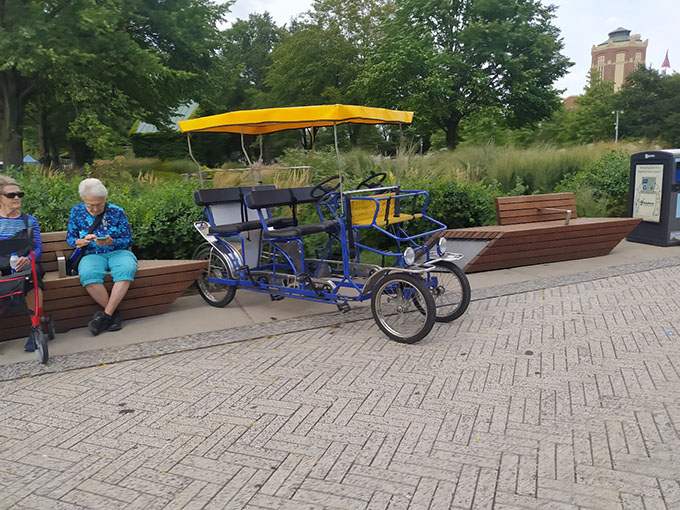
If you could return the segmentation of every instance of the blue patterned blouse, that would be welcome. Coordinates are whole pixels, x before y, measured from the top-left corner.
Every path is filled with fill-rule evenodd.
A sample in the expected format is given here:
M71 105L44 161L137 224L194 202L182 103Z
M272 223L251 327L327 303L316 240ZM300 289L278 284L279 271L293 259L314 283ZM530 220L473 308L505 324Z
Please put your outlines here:
M108 253L116 250L127 249L132 245L133 240L128 220L122 208L116 205L108 203L101 223L93 233L99 236L110 235L114 242L112 246L99 246L94 240L86 247L86 254ZM72 208L70 215L66 241L70 246L75 247L76 240L86 236L96 217L88 212L84 203L80 203Z

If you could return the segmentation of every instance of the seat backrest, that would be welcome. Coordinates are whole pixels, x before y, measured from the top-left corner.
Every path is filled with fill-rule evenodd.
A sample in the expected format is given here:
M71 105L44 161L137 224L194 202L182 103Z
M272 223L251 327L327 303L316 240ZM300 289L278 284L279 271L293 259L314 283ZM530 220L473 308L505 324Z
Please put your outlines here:
M275 207L292 204L292 200L290 190L286 188L287 189L258 190L254 190L246 195L245 198L246 203L250 208L257 209Z
M252 220L258 218L256 211L247 207L244 201L244 196L254 190L273 190L276 188L272 185L253 186L243 187L204 189L199 190L194 193L194 199L197 205L206 206L210 208L215 226Z
M241 188L237 187L231 188L201 189L194 192L194 200L197 205L202 206L207 206L217 204L240 202L242 197L241 194Z
M323 191L319 190L317 191L316 196L312 196L312 191L316 188L313 186L308 186L306 187L290 188L290 191L295 203L297 204L310 203L314 203L318 201L324 193Z
M376 222L385 222L387 210L387 217L395 216L395 204L396 200L390 198L395 196L395 193L384 193L384 194L362 197L363 198L355 197L350 198L349 202L351 214L352 225L357 226L371 225L375 216ZM379 211L376 217L376 207ZM369 199L377 199L377 204L375 200L366 200Z
M577 218L574 193L555 193L553 194L502 197L495 197L495 203L498 225L508 225L524 223L565 220L565 212L545 209L547 208L567 210L572 210L571 218Z

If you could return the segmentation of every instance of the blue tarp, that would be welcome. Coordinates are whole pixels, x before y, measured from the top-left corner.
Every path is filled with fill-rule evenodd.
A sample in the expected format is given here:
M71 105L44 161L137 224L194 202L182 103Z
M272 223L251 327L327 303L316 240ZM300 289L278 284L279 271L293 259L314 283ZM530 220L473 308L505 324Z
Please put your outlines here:
M38 163L38 161L29 155L28 154L24 157L23 162L26 163Z

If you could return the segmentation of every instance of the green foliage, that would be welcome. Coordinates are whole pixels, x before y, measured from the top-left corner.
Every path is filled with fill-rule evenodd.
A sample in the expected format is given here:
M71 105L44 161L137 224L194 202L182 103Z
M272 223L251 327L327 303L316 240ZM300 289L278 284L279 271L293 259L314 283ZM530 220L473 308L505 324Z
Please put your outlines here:
M110 201L122 207L129 219L134 239L133 251L140 258L147 259L190 258L196 246L202 239L193 226L200 214L200 210L193 201L193 192L199 187L197 181L193 179L188 181L170 180L154 186L144 185L135 182L110 186Z
M266 77L266 83L280 106L344 103L353 104L357 101L351 90L357 71L356 65L358 57L357 48L348 41L337 26L332 25L326 28L316 25L299 25L295 31L284 38L274 50L272 56L273 62Z
M614 136L614 118L613 114L615 97L613 82L600 80L594 69L590 76L590 82L583 95L576 98L575 103L577 107L574 111L567 126L571 133L570 138L578 143L590 143L598 141L612 140Z
M37 217L42 232L65 230L67 225L71 208L81 200L78 194L78 184L81 178L71 178L62 173L48 173L24 170L12 174L26 194L22 202L22 211Z
M153 184L139 182L128 177L127 179L102 179L109 190L109 201L123 208L129 220L134 238L133 250L138 257L146 259L190 258L200 237L193 227L193 222L200 216L200 209L193 203L193 193L199 186L195 179L184 181L175 179ZM31 172L26 171L13 173L26 193L22 210L37 217L42 232L66 230L71 207L81 201L77 191L81 176L68 177L62 173Z
M430 216L446 224L449 229L485 225L495 224L495 212L493 198L499 195L498 189L493 186L489 186L478 183L464 183L451 180L435 182L427 181L407 181L402 185L402 189L422 189L428 191L430 195L427 212ZM431 223L421 220L416 220L408 224L408 231L413 232L423 231L424 228L432 229Z
M32 100L44 145L41 150L60 148L68 144L76 157L76 164L83 164L95 152L103 156L112 152L121 142L133 118L139 118L159 125L167 121L174 108L190 94L199 100L204 87L203 75L211 67L218 36L217 26L231 2L220 5L203 0L57 0L48 2L37 0L14 0L2 3L0 22L0 52L6 60L0 68L0 100L13 112L12 123L2 125L3 139L18 133L18 143L4 148L20 152L25 105Z
M549 116L561 104L552 83L566 72L569 62L560 52L563 46L557 29L551 24L554 7L546 7L532 0L461 2L426 2L422 0L396 0L396 13L385 20L382 36L375 51L370 56L357 83L363 94L386 107L400 107L417 111L416 126L427 136L437 128L445 130L448 148L455 148L459 142L458 128L462 119L477 111L492 107L502 111L509 126L520 126Z
M586 165L582 170L567 176L559 182L554 191L558 192L567 191L575 192L579 214L583 216L591 216L595 214L604 212L606 216L618 217L627 215L627 205L629 189L630 154L624 150L610 150L597 160Z
M629 138L636 138L645 137L649 139L658 139L672 147L680 146L680 74L676 74L665 76L651 69L641 68L629 75L624 85L615 98L616 109L623 110L620 119L621 136Z
M130 140L135 156L142 158L157 158L165 160L189 160L189 155L186 135L178 132L162 132L130 135ZM192 150L195 158L203 164L214 167L232 158L240 153L240 140L237 135L229 134L205 133L192 134L191 140Z

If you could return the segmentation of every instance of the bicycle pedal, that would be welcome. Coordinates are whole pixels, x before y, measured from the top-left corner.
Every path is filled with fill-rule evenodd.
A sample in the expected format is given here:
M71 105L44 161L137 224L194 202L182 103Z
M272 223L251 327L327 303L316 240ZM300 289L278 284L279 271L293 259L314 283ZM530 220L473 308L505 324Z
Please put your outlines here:
M346 313L350 312L351 308L349 304L350 303L344 302L346 303L337 304L337 306L338 310L344 313Z
M279 295L270 295L270 299L273 301L279 301L283 300L285 296Z

